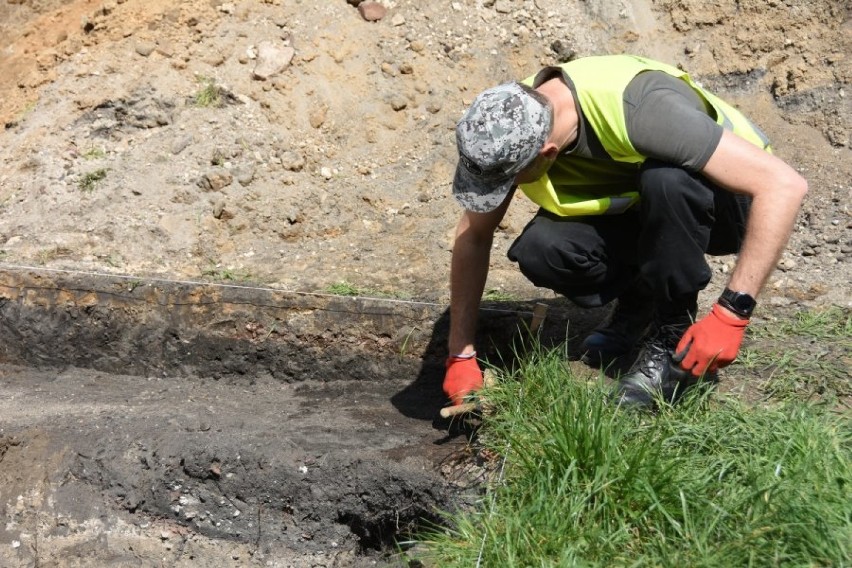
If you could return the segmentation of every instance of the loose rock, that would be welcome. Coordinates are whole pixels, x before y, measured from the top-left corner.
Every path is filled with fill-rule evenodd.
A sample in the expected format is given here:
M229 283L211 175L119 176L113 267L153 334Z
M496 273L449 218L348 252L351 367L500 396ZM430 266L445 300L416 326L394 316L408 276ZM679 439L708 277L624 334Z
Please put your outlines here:
M140 55L144 57L148 57L156 48L155 44L148 42L140 42L136 44L135 51Z
M369 21L378 21L384 18L387 11L385 7L378 2L372 1L365 1L358 4L358 10L364 20Z
M217 191L230 185L233 180L233 176L229 173L225 171L219 171L215 172L206 173L199 181L197 185L206 191Z
M253 78L260 80L266 80L287 68L290 64L295 54L295 50L291 47L278 45L272 42L264 41L259 44L257 48L257 62L253 72Z

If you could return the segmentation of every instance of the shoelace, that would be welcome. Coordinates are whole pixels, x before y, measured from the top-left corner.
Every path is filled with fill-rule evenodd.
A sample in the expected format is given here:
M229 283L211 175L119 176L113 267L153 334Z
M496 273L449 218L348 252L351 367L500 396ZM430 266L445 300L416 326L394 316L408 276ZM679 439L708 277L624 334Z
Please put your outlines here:
M656 369L665 369L668 359L674 351L666 346L670 344L674 345L680 338L684 330L683 325L671 324L663 325L644 342L642 354L637 366L637 370L649 378L653 378L657 374Z

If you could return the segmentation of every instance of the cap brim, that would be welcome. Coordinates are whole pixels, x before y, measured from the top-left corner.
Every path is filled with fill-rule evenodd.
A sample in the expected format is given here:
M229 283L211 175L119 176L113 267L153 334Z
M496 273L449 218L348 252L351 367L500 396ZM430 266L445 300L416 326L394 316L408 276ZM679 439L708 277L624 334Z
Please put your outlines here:
M453 182L453 193L455 198L466 210L479 213L486 213L494 210L503 202L513 186L514 177L493 179L486 180L479 176L473 175L460 161L457 166Z

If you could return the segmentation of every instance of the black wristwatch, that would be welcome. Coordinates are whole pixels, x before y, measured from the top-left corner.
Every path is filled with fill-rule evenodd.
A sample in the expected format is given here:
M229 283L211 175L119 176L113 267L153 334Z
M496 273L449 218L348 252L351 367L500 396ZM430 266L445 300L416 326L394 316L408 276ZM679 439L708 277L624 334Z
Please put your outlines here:
M726 287L718 299L719 304L732 312L744 318L750 318L753 311L756 306L756 300L750 295L745 293L732 291Z

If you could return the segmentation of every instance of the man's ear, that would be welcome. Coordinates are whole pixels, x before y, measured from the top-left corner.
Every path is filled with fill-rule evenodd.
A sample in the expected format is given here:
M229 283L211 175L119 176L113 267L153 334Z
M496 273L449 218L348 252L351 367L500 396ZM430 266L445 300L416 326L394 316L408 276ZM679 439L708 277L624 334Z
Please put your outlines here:
M540 151L539 154L550 160L554 160L558 157L559 153L559 147L553 142L547 141L543 147Z

